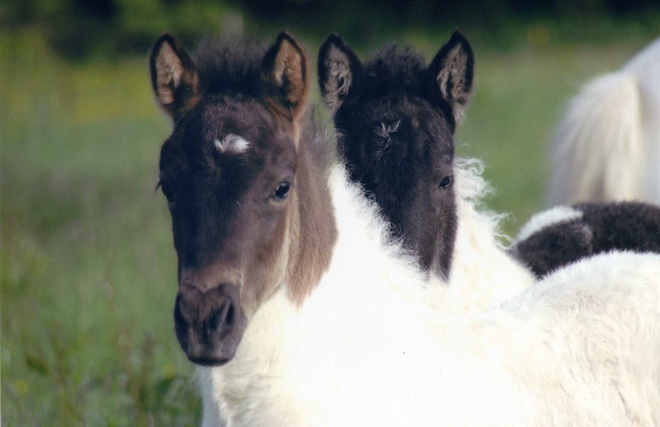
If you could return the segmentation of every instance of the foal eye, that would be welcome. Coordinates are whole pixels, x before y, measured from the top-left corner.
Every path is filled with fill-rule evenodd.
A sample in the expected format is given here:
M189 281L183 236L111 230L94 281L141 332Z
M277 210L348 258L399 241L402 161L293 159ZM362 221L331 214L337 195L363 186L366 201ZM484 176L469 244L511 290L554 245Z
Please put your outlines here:
M290 188L290 183L287 181L283 181L285 182L280 183L276 189L272 197L277 200L283 200L287 198L289 194Z
M446 189L452 182L452 178L450 176L446 176L448 177L443 178L439 185L440 188Z

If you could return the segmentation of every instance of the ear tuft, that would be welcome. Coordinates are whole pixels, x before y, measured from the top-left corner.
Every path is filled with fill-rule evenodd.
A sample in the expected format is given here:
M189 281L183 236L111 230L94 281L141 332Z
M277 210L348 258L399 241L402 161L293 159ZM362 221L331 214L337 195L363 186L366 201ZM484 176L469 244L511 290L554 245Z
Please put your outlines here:
M471 94L473 84L474 56L471 46L465 37L459 31L455 31L448 42L442 47L429 66L427 70L432 93L446 102L450 106L454 120L458 123L463 115Z
M152 84L156 98L162 109L176 121L192 108L200 98L199 87L199 78L193 62L183 48L177 44L176 40L170 34L164 34L155 42L150 55L150 67Z
M292 121L296 120L304 110L307 104L309 89L309 79L306 53L303 47L287 32L280 32L275 43L266 54L262 63L262 73L266 82L272 89L271 99L280 107L282 107Z
M345 44L339 35L332 33L326 40L319 51L318 68L319 85L326 104L330 111L334 114L345 100L361 76L361 64L357 56L349 46Z

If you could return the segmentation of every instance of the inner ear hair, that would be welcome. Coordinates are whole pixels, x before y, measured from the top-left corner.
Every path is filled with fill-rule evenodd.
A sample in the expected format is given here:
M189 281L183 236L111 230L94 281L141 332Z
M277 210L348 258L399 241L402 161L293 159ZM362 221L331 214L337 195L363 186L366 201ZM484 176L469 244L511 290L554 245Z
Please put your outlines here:
M428 69L431 82L439 92L439 96L450 105L455 122L459 122L464 114L473 87L474 55L471 46L465 37L460 32L455 31L448 43L442 47L432 62Z
M192 60L187 53L170 34L164 34L155 42L150 55L150 66L152 85L157 100L162 109L176 121L192 108L200 98L199 89L199 78Z
M334 114L348 96L349 92L352 88L356 77L359 72L359 60L353 51L344 42L338 34L332 34L326 39L319 52L318 67L319 85L327 107Z
M306 54L304 49L288 32L280 32L275 44L269 50L264 59L262 67L266 80L270 82L274 90L274 100L289 113L291 120L296 120L304 110L307 104L309 88L309 80Z

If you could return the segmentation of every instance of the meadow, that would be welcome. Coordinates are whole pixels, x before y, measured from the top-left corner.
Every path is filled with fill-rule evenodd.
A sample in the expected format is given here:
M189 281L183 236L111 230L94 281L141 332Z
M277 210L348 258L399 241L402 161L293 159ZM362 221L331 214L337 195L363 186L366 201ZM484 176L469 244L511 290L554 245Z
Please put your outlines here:
M170 124L156 108L149 83L145 57L70 64L51 54L38 32L23 31L0 38L0 197L0 277L2 334L1 349L1 425L191 426L199 424L200 408L191 365L180 350L173 332L172 310L176 289L176 259L171 240L169 216L164 198L156 190L159 147L170 131ZM485 175L496 189L487 206L510 214L503 227L511 235L534 213L545 206L549 138L568 98L591 76L619 67L651 39L637 37L614 43L566 44L538 43L534 30L521 48L497 51L476 42L476 86L473 99L458 133L459 155L482 158L487 166ZM435 37L411 36L410 40L430 57L448 37L449 33ZM307 41L311 58L315 58L320 40Z

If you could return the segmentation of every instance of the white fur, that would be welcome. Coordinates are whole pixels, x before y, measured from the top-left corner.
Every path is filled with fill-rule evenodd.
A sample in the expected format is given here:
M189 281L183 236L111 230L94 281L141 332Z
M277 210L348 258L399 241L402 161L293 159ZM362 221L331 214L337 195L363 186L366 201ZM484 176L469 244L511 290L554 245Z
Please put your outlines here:
M482 176L483 166L480 161L473 159L457 159L454 164L457 202L458 227L448 289L446 298L453 302L446 305L443 310L450 309L457 312L476 313L481 312L519 293L534 283L536 279L533 273L516 260L509 256L500 242L501 236L498 229L503 216L486 210L481 206L483 197L490 192L490 188Z
M218 425L218 407L228 426L359 426L518 425L613 426L660 423L660 256L617 253L597 256L564 269L500 308L472 317L442 310L453 303L447 297L450 288L439 283L429 284L415 266L415 260L396 245L388 242L388 229L377 213L377 208L362 196L360 189L348 183L344 169L336 166L329 178L339 234L330 266L320 283L298 310L282 289L266 302L250 321L234 359L221 368L199 368L205 403L204 426Z
M557 130L552 147L553 151L549 198L551 205L591 201L643 200L660 204L660 39L657 39L619 71L599 77L590 82L571 102L565 117Z
M232 134L227 134L222 140L216 139L214 140L214 144L217 150L222 153L230 153L239 154L243 153L249 149L250 143L243 138L239 136Z
M514 243L521 242L537 232L549 226L557 224L562 222L581 219L585 213L570 206L556 206L536 214L523 226L514 240Z

